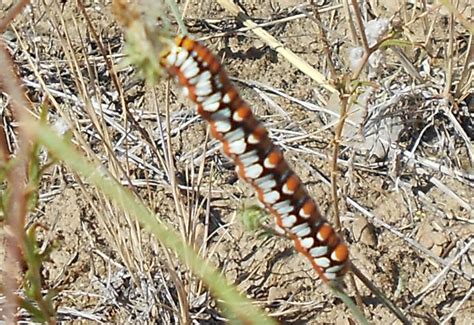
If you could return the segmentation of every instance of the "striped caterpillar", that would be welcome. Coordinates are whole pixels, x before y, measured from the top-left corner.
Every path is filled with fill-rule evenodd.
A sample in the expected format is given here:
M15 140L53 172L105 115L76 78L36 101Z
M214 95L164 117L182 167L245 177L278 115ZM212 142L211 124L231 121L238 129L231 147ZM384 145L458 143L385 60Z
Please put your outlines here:
M235 164L238 175L253 187L257 194L259 200L276 219L277 226L293 240L297 251L306 256L323 281L333 280L342 277L349 269L349 256L348 247L336 233L333 228L320 213L315 203L306 191L300 179L287 164L280 149L273 144L264 126L254 117L248 104L241 99L236 89L230 81L224 69L213 54L203 45L188 36L175 38L175 43L160 55L160 63L181 85L186 96L197 104L198 112L210 125L212 135L222 143L224 152Z

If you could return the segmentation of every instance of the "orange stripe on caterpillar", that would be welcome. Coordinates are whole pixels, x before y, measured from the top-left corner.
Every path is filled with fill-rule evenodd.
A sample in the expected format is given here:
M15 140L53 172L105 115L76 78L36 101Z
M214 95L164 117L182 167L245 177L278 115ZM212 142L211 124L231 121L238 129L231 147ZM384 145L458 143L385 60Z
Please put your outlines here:
M254 188L259 199L270 213L275 216L277 225L285 231L295 243L295 248L309 259L313 267L324 281L331 280L341 277L347 272L349 264L349 252L347 246L320 213L315 202L308 194L301 181L288 165L281 152L272 142L265 127L254 117L248 104L241 99L236 89L229 80L225 71L215 56L204 46L188 37L176 37L174 45L161 55L160 62L170 75L175 77L189 98L197 104L199 114L210 123L212 135L222 143L224 153L235 163L238 175Z

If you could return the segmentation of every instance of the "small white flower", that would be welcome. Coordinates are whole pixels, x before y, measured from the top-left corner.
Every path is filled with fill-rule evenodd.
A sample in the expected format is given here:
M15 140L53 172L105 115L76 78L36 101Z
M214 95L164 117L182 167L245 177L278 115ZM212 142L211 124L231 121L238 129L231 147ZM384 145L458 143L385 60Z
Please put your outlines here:
M53 127L59 135L63 136L70 128L68 124L64 119L60 118L58 118L53 125Z
M387 31L389 26L389 20L384 18L380 18L382 19L378 19L372 20L366 23L365 29L365 33L367 38L368 44L370 47L374 46Z

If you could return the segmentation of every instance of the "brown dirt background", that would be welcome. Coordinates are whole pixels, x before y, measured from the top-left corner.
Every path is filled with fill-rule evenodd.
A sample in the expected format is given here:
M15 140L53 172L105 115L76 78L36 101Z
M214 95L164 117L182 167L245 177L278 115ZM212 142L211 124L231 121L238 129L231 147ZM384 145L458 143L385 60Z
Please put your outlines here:
M161 304L168 305L170 324L178 320L177 284L169 275L169 267L174 268L189 296L189 311L194 323L214 324L223 322L215 302L177 262L164 262L163 248L132 221L113 208L106 212L101 208L107 206L105 199L65 166L57 165L45 175L41 190L41 202L29 220L48 227L40 239L44 242L56 241L59 245L44 268L45 286L59 290L56 302L59 309L59 319L65 322L101 322L112 323L165 321ZM281 238L260 236L245 229L239 217L241 207L252 203L252 194L244 184L236 180L233 168L210 141L202 188L210 188L210 236L206 256L221 269L227 278L279 320L293 324L349 324L350 313L341 301L330 294L303 258L293 252L291 243ZM427 177L405 163L394 169L396 158L387 158L388 166L379 168L340 167L339 183L345 196L349 196L376 216L444 261L450 261L474 234L473 214L427 181ZM418 298L421 291L444 267L435 259L382 226L368 223L360 212L341 201L341 217L353 262L401 308L406 308ZM319 112L311 111L282 97L267 93L281 110L267 104L255 90L242 83L236 83L242 95L271 130L275 138L282 141L287 159L305 182L326 216L332 220L330 187L323 183L315 170L330 176L332 128L323 129L325 121ZM269 48L250 31L203 41L222 59L230 76L263 84L305 101L317 103L319 94L327 95L306 76ZM133 110L138 122L155 141L159 140L153 101L161 98L160 106L164 108L165 80L156 87L156 96L138 79L131 68L122 65L123 38L111 15L109 2L95 1L85 5L93 24L116 61L128 109ZM44 6L38 3L16 20L14 27L36 59L35 64L50 87L80 97L74 73L69 70L56 29ZM87 88L97 84L109 104L110 117L123 127L124 118L108 73L85 21L73 1L67 1L61 12L82 65L79 69L90 83ZM191 161L202 153L207 126L198 118L182 127L195 113L173 84L170 110L173 115L171 128L180 130L171 138L177 173L186 185L186 173L198 169L200 163ZM411 321L418 324L434 324L451 312L472 287L472 282L450 270L409 313ZM164 175L142 167L132 160L126 163L126 155L117 153L117 160L133 179L157 180L134 187L160 218L180 228L173 197ZM305 18L270 27L266 30L320 71L324 67L322 45L315 40L316 27L312 20ZM239 24L214 2L190 1L186 15L189 31L198 38L235 28ZM249 1L242 1L242 6L255 20L268 21L283 16L302 1ZM377 324L397 323L393 315L359 283L370 321ZM474 202L470 183L429 170L472 207ZM347 25L337 24L331 37L342 71L346 52L350 46ZM7 35L22 77L31 81L36 80L14 33L11 29ZM77 121L74 126L82 132L91 149L107 166L108 157L99 139L86 132L85 121ZM472 324L474 305L471 297L455 314L449 324ZM158 169L157 162L147 144L139 145L130 141L129 148L144 161ZM466 274L473 273L471 249L453 265ZM372 2L373 13L390 18L399 7ZM353 151L341 154L341 158L368 165L375 162L362 153ZM66 115L74 119L73 111L85 109L65 99L59 103ZM194 222L197 230L196 247L203 236L205 210ZM42 90L26 85L32 101L39 104L44 94ZM301 140L287 142L285 131L309 135ZM401 177L410 187L395 188L395 177ZM116 145L119 135L109 123L112 136L111 143ZM86 55L96 71L86 72ZM386 66L399 64L388 53ZM444 159L438 151L432 158L438 162ZM183 196L196 196L196 192L183 190ZM460 149L457 153L467 161L466 154ZM131 133L143 141L132 126ZM323 19L338 19L326 14Z

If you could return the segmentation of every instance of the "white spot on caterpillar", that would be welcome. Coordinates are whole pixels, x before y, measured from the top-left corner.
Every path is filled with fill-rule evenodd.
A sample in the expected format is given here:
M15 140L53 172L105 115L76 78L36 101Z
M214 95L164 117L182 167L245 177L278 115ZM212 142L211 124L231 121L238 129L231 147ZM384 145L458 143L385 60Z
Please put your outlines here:
M246 145L245 139L242 139L232 142L229 143L229 151L232 153L237 154L241 154L245 152L247 144Z
M218 110L220 106L220 102L218 101L213 103L207 104L203 103L202 106L205 111L214 112Z
M230 117L231 112L229 108L227 108L219 110L211 115L211 118L214 122L215 127L216 131L224 133L229 131L231 128L231 124L229 120L229 115Z
M259 177L263 171L263 167L259 164L255 164L245 168L245 176L248 178L254 179Z
M175 64L178 67L180 67L188 57L189 54L187 50L181 49L177 55L177 58Z
M314 257L319 257L325 255L328 251L328 247L326 246L317 246L319 247L315 247L311 249L310 249L309 253Z
M294 194L294 191L290 190L288 187L286 181L282 187L282 192L287 195L291 195Z
M229 142L232 142L240 140L244 138L245 137L245 133L243 129L242 128L238 128L234 130L228 133L227 135L223 138Z
M345 266L344 264L341 264L337 265L330 267L325 270L326 272L335 273L336 273L342 270Z
M193 58L189 58L183 65L182 70L184 77L188 79L188 80L191 78L196 76L199 72L199 68L196 62L194 61L191 62L193 63L186 65L188 66L184 67L188 61L189 60Z
M252 134L250 134L247 140L249 144L257 144L259 143L259 139L257 138Z
M286 234L285 233L285 230L279 226L277 225L276 224L274 228L276 232L282 235Z
M173 66L176 62L177 58L177 54L175 49L173 49L168 55L166 59L167 63L169 66Z
M215 130L219 132L224 133L228 132L231 128L231 123L230 125L229 121L222 120L220 121L216 121L214 122Z
M268 204L272 204L276 202L280 199L280 195L278 191L272 191L264 194L263 198L264 202ZM263 171L263 166L262 169Z
M229 108L225 108L220 110L219 110L211 115L211 119L217 121L223 121L221 120L229 121L229 119L231 112Z
M315 258L314 260L317 265L323 268L327 268L330 264L330 260L328 258L324 257L319 257L321 258Z
M190 66L184 70L183 69L183 74L186 79L192 78L192 77L196 76L199 72L199 66L198 68L197 64L193 64L195 65Z
M251 150L253 151L247 152L239 156L239 158L241 162L245 167L249 166L253 164L259 160L259 157L256 150Z
M314 239L311 237L306 237L308 238L301 239L300 242L301 246L302 246L307 249L313 246L314 242Z
M297 221L297 217L294 215L289 215L281 218L282 221L282 225L287 228L289 228L293 226L296 222Z
M197 66L195 67L198 68L197 64L194 59L190 56L187 57L187 58L181 66L180 68L184 75L185 70L189 67L193 66Z
M311 216L310 215L305 213L302 207L299 211L299 216L300 216L305 219L307 219Z
M238 111L235 111L233 114L233 120L236 122L242 122L243 120L243 119L238 113Z
M285 200L285 201L277 203L272 207L281 215L286 214L293 211L293 207L290 200ZM276 186L276 182L274 180L274 182Z
M272 174L268 174L264 176L255 180L255 184L258 186L260 186L260 184L269 180L274 180L274 176ZM256 153L256 150L252 150L255 151Z
M273 188L276 184L276 183L274 179L270 179L265 181L260 184L259 183L259 187L263 192L267 192L273 189Z
M301 230L301 229L308 228L309 228L308 224L307 223L304 223L300 224L296 226L291 229L291 232L295 233Z
M210 82L208 81L204 81L206 82L201 82L197 84L195 90L195 94L198 96L206 96L211 94L212 92L212 86Z
M334 261L338 262L342 262L342 260L340 260L337 256L336 251L333 251L330 256L330 258Z
M194 77L189 80L190 84L194 85L199 83L202 82L209 81L211 77L211 73L209 71L205 71Z
M183 87L182 86L181 91L183 95L183 96L188 97L189 95L189 91L187 87Z
M220 106L221 94L218 92L217 92L206 98L205 99L202 103L204 110L212 112L216 111L219 107Z
M291 227L291 232L295 233L298 237L302 238L310 234L311 233L311 229L307 223L306 222L301 224L300 224L292 228Z
M223 97L223 102L227 104L230 103L231 100L229 95L226 93Z
M265 157L264 163L264 167L269 168L267 169L272 169L276 167L276 165L271 163L268 157L266 159Z
M320 229L317 233L317 237L316 235L317 239L321 242L324 242L325 240L321 233L321 231L320 231L322 227L327 226L325 227L330 226L326 223L324 223L320 228Z

